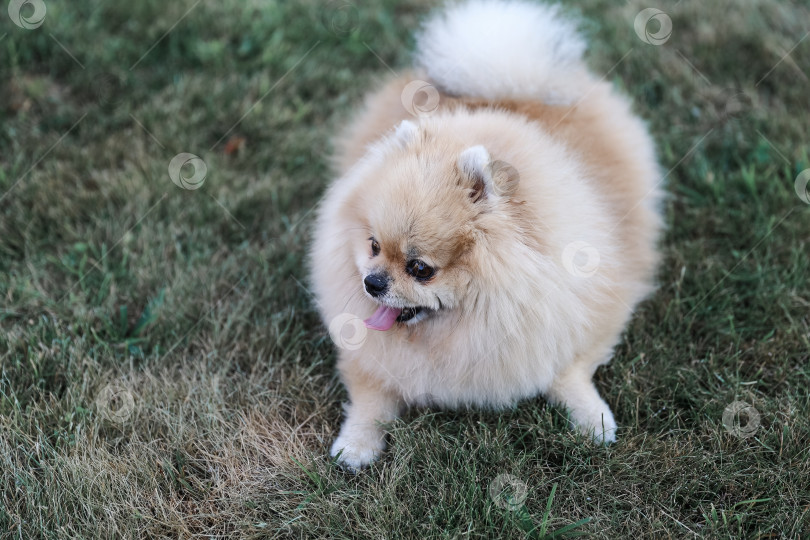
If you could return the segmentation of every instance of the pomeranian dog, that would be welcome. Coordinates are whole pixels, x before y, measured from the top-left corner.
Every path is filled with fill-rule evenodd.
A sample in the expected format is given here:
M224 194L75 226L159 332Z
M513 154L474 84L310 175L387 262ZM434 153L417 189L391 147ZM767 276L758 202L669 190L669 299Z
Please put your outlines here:
M409 406L501 408L538 395L566 409L573 426L602 443L615 441L617 426L610 408L591 381L597 367L608 362L634 307L651 292L658 256L656 245L662 221L659 210L661 176L652 139L623 96L589 72L582 58L585 45L574 24L562 17L558 7L524 1L473 0L445 7L426 22L417 38L415 70L393 78L368 97L366 104L336 141L337 178L328 190L319 209L311 255L311 276L318 307L339 349L338 370L349 394L345 420L330 452L342 466L356 470L378 458L385 447L384 426Z

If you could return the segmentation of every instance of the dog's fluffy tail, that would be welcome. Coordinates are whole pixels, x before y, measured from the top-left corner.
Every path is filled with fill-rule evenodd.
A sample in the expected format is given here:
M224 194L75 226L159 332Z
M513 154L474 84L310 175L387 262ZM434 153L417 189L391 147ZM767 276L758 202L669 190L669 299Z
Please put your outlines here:
M529 98L540 99L548 103L571 103L580 96L587 75L582 58L586 43L577 31L576 24L561 16L558 6L533 3L523 0L468 0L444 8L428 20L417 37L416 63L440 89L451 94L479 97L487 99L512 98Z

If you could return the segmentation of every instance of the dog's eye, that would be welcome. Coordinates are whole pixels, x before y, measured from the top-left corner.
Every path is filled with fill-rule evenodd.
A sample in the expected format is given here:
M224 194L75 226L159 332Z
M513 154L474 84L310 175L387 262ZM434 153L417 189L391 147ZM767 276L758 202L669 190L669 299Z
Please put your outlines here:
M368 239L371 240L371 244L372 256L376 256L379 254L380 250L380 246L378 242L377 242L373 237Z
M434 273L434 269L422 261L417 259L409 261L406 265L406 271L412 276L419 280L426 280L432 277Z

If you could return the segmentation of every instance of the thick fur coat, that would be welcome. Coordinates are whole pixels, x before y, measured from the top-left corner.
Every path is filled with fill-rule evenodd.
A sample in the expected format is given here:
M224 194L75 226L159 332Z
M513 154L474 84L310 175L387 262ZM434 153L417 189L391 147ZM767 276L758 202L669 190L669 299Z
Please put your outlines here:
M357 469L378 458L385 445L381 424L391 421L408 405L502 407L539 394L567 409L575 427L606 443L615 440L617 427L612 412L591 382L596 367L608 361L634 308L652 289L661 219L658 211L660 174L652 141L643 123L631 111L628 101L588 71L581 57L585 47L573 24L560 17L557 8L518 1L475 0L445 8L427 21L417 39L416 69L390 80L368 97L366 104L337 140L337 177L320 204L311 256L312 282L319 309L339 348L338 368L349 395L344 424L331 450L345 466Z

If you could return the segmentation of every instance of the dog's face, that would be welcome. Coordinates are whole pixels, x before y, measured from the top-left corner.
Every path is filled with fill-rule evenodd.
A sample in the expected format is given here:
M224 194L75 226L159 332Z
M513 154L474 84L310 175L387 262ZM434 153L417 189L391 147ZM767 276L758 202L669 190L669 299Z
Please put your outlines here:
M447 148L406 121L397 131L383 160L360 181L347 206L361 226L351 233L353 254L358 270L358 287L381 307L372 319L365 322L372 328L385 331L396 322L416 324L441 310L457 308L465 297L470 281L478 273L471 252L482 232L477 225L480 215L488 209L493 197L488 153L480 146L467 149Z
M469 278L465 255L472 241L470 228L463 217L466 213L464 207L449 199L450 194L435 199L435 205L418 204L432 198L412 187L409 195L405 194L403 185L399 196L390 193L379 199L378 206L368 217L365 239L358 238L355 248L355 255L361 280L358 284L366 294L380 304L402 310L396 320L414 324L442 309L455 307ZM390 179L392 189L397 179ZM464 198L463 192L453 194Z

